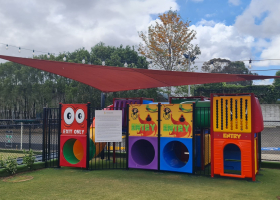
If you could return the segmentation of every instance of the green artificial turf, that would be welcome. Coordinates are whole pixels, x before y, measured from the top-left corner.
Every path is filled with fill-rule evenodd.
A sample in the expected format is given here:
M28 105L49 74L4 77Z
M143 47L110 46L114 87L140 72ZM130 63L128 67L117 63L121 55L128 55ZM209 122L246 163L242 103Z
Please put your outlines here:
M100 199L150 199L207 199L276 199L280 194L280 169L263 169L257 177L257 182L253 182L242 179L236 179L221 177L212 178L208 177L191 175L181 173L161 172L138 170L135 169L131 170L111 170L89 171L81 169L66 168L56 169L49 168L37 171L30 172L23 174L34 177L33 179L25 182L11 183L0 180L0 193L1 199Z

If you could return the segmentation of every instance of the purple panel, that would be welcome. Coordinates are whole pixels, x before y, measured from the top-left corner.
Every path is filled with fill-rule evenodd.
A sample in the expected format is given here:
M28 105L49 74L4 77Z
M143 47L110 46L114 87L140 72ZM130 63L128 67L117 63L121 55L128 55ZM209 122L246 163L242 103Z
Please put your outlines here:
M145 137L133 136L129 136L129 157L128 164L129 168L152 169L155 170L159 169L158 168L158 138L156 137Z

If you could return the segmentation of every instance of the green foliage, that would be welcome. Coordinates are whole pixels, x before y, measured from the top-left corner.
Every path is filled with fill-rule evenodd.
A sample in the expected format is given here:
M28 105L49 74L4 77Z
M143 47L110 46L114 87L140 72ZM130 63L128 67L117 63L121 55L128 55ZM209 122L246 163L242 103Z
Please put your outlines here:
M0 168L4 168L5 166L5 162L3 158L3 155L0 155Z
M245 66L244 62L240 61L237 61L233 62L229 60L225 59L218 58L214 58L206 62L204 62L202 67L202 71L206 72L215 73L237 74L243 74L258 75L255 73L251 73L249 69ZM251 81L242 81L238 82L229 82L225 84L236 85L240 85L245 86L252 85L253 82ZM216 86L215 84L211 84L211 86ZM220 84L218 83L217 83L218 85Z
M23 163L27 165L27 167L31 169L35 161L35 159L34 154L32 149L30 149L30 150L26 152L24 149L24 154L25 154L23 158Z
M210 97L211 92L212 93L228 93L226 94L235 93L254 93L258 98L261 104L272 104L277 103L277 99L280 99L280 87L276 87L273 85L263 85L243 86L233 85L223 84L225 85L220 84L215 87L211 84L204 84L206 85L201 85L196 87L194 94L194 96L203 96Z
M280 86L280 79L274 79L273 85L276 86ZM280 76L280 70L278 71L277 71L275 75L278 76Z
M6 171L10 174L15 174L17 170L17 160L15 158L9 157L8 157L5 162L5 167Z

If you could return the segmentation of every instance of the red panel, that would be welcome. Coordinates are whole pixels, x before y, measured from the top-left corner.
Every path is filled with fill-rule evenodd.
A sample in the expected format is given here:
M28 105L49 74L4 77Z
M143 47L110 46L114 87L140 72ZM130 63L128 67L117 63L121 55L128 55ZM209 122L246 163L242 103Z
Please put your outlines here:
M256 98L252 98L252 111L254 108L254 113L256 114L252 115L252 121L254 121L254 126L252 126L252 129L253 133L257 133L263 131L264 127L263 118L262 112L260 104L258 100L258 98L254 97Z
M87 148L87 136L85 135L75 135L71 136L67 135L61 135L60 138L60 166L74 167L81 168L86 168ZM63 148L66 141L70 139L76 139L80 141L83 147L84 155L83 153L83 158L76 164L72 164L68 162L65 158L63 154Z
M62 119L61 124L61 134L64 135L86 135L87 133L87 104L62 104L61 119Z
M217 139L226 139L241 140L251 140L251 134L249 133L226 133L214 132L213 135L214 133L214 138Z
M264 76L248 75L203 73L189 72L166 71L160 70L152 70L104 66L92 65L73 63L52 61L14 57L0 55L0 58L49 72L75 80L93 87L105 92L112 92L130 90L161 87L187 85L211 83L240 81L249 80L280 78L276 76ZM94 79L92 77L94 73Z
M87 148L87 116L88 118L87 111L87 104L62 104L61 113L61 125L60 146L60 166L76 167L85 168L86 168ZM65 142L70 139L75 139L80 141L82 145L83 149L83 157L78 163L74 164L69 163L65 158L63 153L63 149ZM69 149L70 152L73 149Z

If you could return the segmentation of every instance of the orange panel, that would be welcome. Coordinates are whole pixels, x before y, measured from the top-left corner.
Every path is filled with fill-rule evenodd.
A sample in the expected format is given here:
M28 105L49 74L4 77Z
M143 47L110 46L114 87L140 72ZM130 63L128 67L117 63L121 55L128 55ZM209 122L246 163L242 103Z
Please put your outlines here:
M251 146L251 142L250 140L246 140L226 139L214 139L214 146L213 144L214 150L214 174L218 174L222 176L238 177L243 178L247 177L250 178L252 177L252 167ZM223 152L224 148L227 144L233 144L237 145L240 149L241 153L241 175L225 174L224 171L224 156Z

